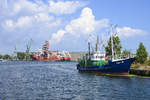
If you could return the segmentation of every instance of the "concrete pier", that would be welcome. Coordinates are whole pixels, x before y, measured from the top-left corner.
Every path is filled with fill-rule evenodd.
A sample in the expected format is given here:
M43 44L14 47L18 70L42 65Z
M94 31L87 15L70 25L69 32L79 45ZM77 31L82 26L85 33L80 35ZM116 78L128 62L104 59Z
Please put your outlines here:
M150 76L150 70L148 70L142 69L144 70L136 69L131 69L130 72L130 74L133 74L143 76Z
M77 61L78 59L83 57L86 53L87 52L69 52L72 58L72 61Z

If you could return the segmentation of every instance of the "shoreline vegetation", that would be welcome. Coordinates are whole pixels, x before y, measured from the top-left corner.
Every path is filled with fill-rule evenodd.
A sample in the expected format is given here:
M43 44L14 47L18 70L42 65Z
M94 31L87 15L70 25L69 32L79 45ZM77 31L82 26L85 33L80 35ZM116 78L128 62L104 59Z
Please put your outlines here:
M150 76L150 59L146 61L142 64L134 62L131 66L130 70L130 74L134 74L142 76Z
M131 66L131 69L135 69L144 70L150 70L150 60L145 61L143 64L142 64L134 62Z

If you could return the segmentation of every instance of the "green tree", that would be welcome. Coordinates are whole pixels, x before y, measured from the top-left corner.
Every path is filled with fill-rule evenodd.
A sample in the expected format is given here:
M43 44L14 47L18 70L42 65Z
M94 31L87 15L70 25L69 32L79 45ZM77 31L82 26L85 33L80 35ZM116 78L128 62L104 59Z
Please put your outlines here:
M17 58L20 60L24 60L25 58L25 53L23 52L17 52Z
M139 46L139 47L136 52L136 61L142 64L147 60L147 58L148 54L144 45L142 44L144 43L140 43Z
M123 49L122 55L124 56L128 56L132 53L130 51L125 49L124 51Z
M4 58L2 57L4 56L0 54L0 59Z
M120 56L121 52L121 48L122 48L120 41L120 38L118 36L114 36L112 37L113 39L113 46L114 54L118 56ZM112 55L112 50L111 41L111 37L110 37L107 43L108 43L106 47L105 46L106 56L108 56Z
M7 59L7 60L11 59L11 56L7 54L3 56L3 59Z

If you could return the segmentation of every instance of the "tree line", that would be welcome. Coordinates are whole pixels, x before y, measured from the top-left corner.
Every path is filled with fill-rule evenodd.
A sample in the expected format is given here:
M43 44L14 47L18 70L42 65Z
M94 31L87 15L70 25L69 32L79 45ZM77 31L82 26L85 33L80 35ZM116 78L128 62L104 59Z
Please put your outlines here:
M26 53L22 52L17 52L17 59L20 60L26 60ZM2 55L0 53L0 59L11 60L13 60L13 56L8 54Z

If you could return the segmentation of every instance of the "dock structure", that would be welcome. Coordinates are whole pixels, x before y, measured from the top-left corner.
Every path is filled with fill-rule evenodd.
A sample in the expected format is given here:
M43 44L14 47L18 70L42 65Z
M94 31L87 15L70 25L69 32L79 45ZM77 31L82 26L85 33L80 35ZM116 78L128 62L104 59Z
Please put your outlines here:
M69 52L72 58L72 61L77 61L78 59L83 57L83 55L84 55L88 52Z
M143 76L150 76L150 70L142 69L131 69L130 72L130 74L133 74Z

